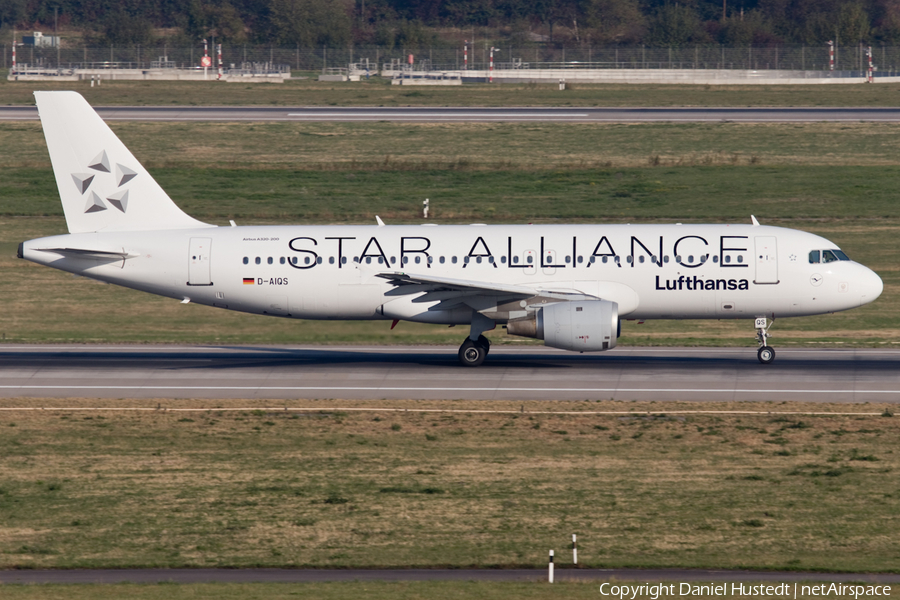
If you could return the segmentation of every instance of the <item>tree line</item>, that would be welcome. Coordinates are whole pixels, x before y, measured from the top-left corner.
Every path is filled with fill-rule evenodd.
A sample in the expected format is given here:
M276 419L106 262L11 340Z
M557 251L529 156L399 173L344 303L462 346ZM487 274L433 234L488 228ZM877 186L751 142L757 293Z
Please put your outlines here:
M644 45L654 47L683 47L699 45L747 46L820 45L832 39L840 44L900 44L900 0L621 0L0 0L0 28L52 31L55 26L83 31L84 43L113 44L151 44L165 38L168 43L190 45L207 36L227 43L262 43L305 48L368 44L391 48L458 46L463 38L508 40L517 45Z

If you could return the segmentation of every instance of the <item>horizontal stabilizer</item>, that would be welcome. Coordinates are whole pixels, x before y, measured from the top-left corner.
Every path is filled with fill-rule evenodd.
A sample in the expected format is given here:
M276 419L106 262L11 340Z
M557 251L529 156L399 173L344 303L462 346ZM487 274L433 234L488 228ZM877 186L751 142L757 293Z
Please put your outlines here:
M49 252L77 258L105 259L107 258L119 260L137 257L139 255L135 253L129 253L123 250L122 252L112 251L85 249L73 248L41 248L36 250L44 252Z

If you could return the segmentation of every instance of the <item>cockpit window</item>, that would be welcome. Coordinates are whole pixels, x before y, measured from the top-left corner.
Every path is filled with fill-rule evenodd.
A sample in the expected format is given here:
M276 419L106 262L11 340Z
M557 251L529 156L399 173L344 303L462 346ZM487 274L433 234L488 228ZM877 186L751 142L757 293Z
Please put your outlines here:
M850 261L849 257L840 250L834 249L828 250L814 250L809 253L809 264L828 263L838 261Z

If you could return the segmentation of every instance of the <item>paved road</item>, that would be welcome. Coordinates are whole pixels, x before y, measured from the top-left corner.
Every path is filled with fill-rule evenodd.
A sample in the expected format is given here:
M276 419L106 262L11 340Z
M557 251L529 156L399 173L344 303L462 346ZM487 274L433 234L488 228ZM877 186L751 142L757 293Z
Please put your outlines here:
M0 571L0 584L25 584L154 583L204 583L208 582L229 583L296 583L346 581L546 581L547 573L546 569L419 569L377 570L349 569L343 570L305 569L150 569L78 570L46 570ZM739 571L688 569L576 569L556 568L555 576L556 581L583 580L654 583L667 582L729 582L753 584L761 582L780 583L809 582L891 584L900 583L900 574L865 574Z
M0 397L196 398L347 399L440 399L579 400L583 399L815 401L900 403L900 351L863 349L853 350L780 350L772 365L759 365L754 348L619 348L602 354L577 354L545 348L505 348L496 345L484 365L473 370L458 365L454 347L302 347L26 346L4 345L0 347Z
M573 122L838 122L900 122L900 108L891 107L805 108L750 108L712 107L690 108L549 108L509 107L504 108L420 107L402 107L382 108L360 107L226 107L148 106L144 107L97 107L99 114L107 121L392 121L419 122L490 122L494 121ZM0 120L38 120L35 106L0 107Z

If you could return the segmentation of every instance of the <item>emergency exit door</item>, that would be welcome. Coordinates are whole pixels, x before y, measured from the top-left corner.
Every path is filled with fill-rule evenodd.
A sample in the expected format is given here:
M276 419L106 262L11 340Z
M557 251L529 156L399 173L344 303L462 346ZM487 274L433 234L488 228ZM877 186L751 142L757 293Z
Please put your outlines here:
M755 238L755 261L756 271L754 284L777 284L779 281L778 276L777 253L777 242L775 236L760 236Z
M211 238L190 238L189 269L189 276L188 285L195 286L207 286L212 285L210 271L210 260Z

